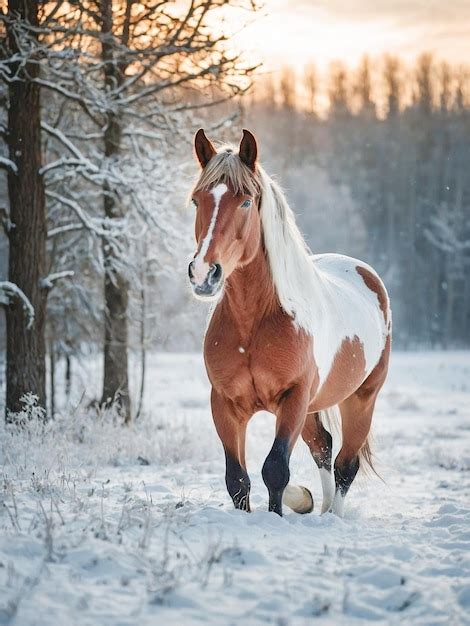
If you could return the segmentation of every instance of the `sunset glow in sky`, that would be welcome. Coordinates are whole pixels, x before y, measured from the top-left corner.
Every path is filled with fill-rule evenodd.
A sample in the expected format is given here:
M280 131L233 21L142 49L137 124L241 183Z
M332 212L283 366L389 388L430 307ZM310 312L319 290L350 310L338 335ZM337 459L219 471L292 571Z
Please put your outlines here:
M342 59L353 66L366 53L373 56L387 52L399 55L406 61L415 58L420 52L427 51L433 52L437 58L449 60L454 63L465 63L470 61L470 0L266 0L264 9L253 23L239 36L239 45L250 57L263 61L266 69L275 70L286 64L301 66L313 60L321 70L335 59Z

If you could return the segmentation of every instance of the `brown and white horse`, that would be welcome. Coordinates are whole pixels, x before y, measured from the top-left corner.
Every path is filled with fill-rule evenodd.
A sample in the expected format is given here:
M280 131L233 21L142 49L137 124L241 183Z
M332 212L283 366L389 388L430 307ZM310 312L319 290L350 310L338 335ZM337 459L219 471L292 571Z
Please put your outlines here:
M387 293L381 280L371 267L356 259L336 254L311 255L300 232L282 191L257 162L257 140L245 129L238 153L229 148L216 151L201 129L195 136L195 149L202 171L191 195L196 208L195 227L197 250L188 270L193 292L199 298L216 300L205 337L204 352L206 368L212 386L211 403L214 422L225 451L227 488L236 508L249 511L250 482L245 463L245 435L249 419L259 410L271 411L277 417L274 443L263 465L262 475L269 493L269 510L282 514L282 502L299 513L309 513L314 507L310 490L289 484L289 458L299 435L305 440L320 471L323 491L322 512L331 511L343 515L343 501L362 462L371 462L368 438L376 397L386 378L391 342L391 315ZM332 467L332 436L324 426L336 419L341 421L342 445Z

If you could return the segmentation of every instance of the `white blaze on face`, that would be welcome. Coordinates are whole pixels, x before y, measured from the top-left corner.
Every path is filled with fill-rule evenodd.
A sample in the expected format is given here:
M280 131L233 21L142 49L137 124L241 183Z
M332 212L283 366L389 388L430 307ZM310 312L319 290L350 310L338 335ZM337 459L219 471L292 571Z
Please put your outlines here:
M212 189L211 192L214 199L214 205L212 217L207 232L200 249L194 260L193 273L194 280L197 285L202 285L206 277L209 270L209 266L205 259L213 234L220 206L220 202L223 196L228 190L227 186L224 184L219 184Z

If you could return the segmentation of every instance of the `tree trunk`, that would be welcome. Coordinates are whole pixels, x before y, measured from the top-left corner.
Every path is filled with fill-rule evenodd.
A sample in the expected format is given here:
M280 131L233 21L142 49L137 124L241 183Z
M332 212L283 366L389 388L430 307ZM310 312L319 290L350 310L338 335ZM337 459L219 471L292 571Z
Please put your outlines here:
M52 338L49 343L49 358L50 380L50 386L49 391L50 399L50 417L54 420L55 414L55 395L56 361L56 355L55 350L54 341Z
M7 331L7 385L6 404L7 410L17 411L21 408L20 397L29 391L38 396L38 403L46 408L45 319L47 292L41 287L40 280L44 277L46 246L46 215L44 186L39 171L41 163L40 96L39 86L32 83L27 77L35 78L39 71L38 65L28 61L23 72L19 67L13 67L13 75L19 70L20 79L9 83L8 136L9 158L16 164L17 171L8 170L8 186L11 221L13 225L9 232L9 280L17 285L25 294L34 308L35 315L33 325L28 329L27 317L20 301L12 300L6 311ZM37 26L37 2L33 0L9 0L9 17L28 21L32 26ZM14 24L7 27L11 54L20 54L14 32Z
M65 365L65 392L67 400L68 401L70 400L71 388L71 378L72 374L71 367L71 356L68 352L65 357L66 364Z
M126 423L130 421L131 415L128 372L128 323L127 316L129 287L127 278L122 271L122 259L117 265L115 249L107 241L103 241L103 250L105 270L104 288L105 310L104 373L102 402L108 404L115 401L121 409ZM113 18L111 0L101 0L102 18L102 32L105 36L102 40L102 54L106 84L112 89L121 81L121 73L114 58L114 42L112 34ZM119 116L110 111L104 139L105 156L110 161L118 156L120 151L122 130ZM104 212L108 219L121 219L125 216L109 184L105 182L103 189L104 195Z
M146 270L147 248L147 238L144 242L143 260L141 270L141 311L140 330L141 364L141 381L138 405L138 408L135 415L135 419L138 419L142 411L145 389L146 367L146 308L147 310L146 301Z

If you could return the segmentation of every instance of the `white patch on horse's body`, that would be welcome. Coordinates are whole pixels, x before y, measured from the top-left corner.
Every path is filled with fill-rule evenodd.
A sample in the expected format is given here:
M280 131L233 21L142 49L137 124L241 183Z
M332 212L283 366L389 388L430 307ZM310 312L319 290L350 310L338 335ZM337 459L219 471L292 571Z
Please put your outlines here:
M335 493L335 481L333 471L325 468L321 468L319 469L322 487L323 497L321 513L328 512L331 508L333 504Z
M238 350L241 354L245 353L245 349L241 346L239 346Z
M364 268L381 282L374 270L365 263L353 258L337 254L312 255L311 260L316 283L315 296L311 310L311 319L308 330L314 338L314 355L320 377L320 386L327 378L333 364L335 356L345 339L353 340L356 336L361 341L365 362L364 381L377 364L384 349L388 333L387 324L377 294L368 287L356 267ZM387 322L389 316L387 311Z
M201 285L204 281L209 270L209 266L205 261L205 257L207 253L213 234L219 210L221 198L228 191L228 187L224 184L220 183L211 190L214 200L214 205L212 217L206 234L200 248L199 252L194 259L193 276L196 284Z
M364 380L378 363L390 331L390 310L384 317L377 294L368 287L356 269L359 265L370 272L381 282L374 270L364 263L352 258L336 254L325 254L312 256L295 222L295 218L280 188L263 170L259 168L262 189L261 215L264 239L273 280L281 306L293 319L294 325L312 335L315 362L317 367L321 386L327 378L337 353L345 339L359 339L362 345L366 366Z

